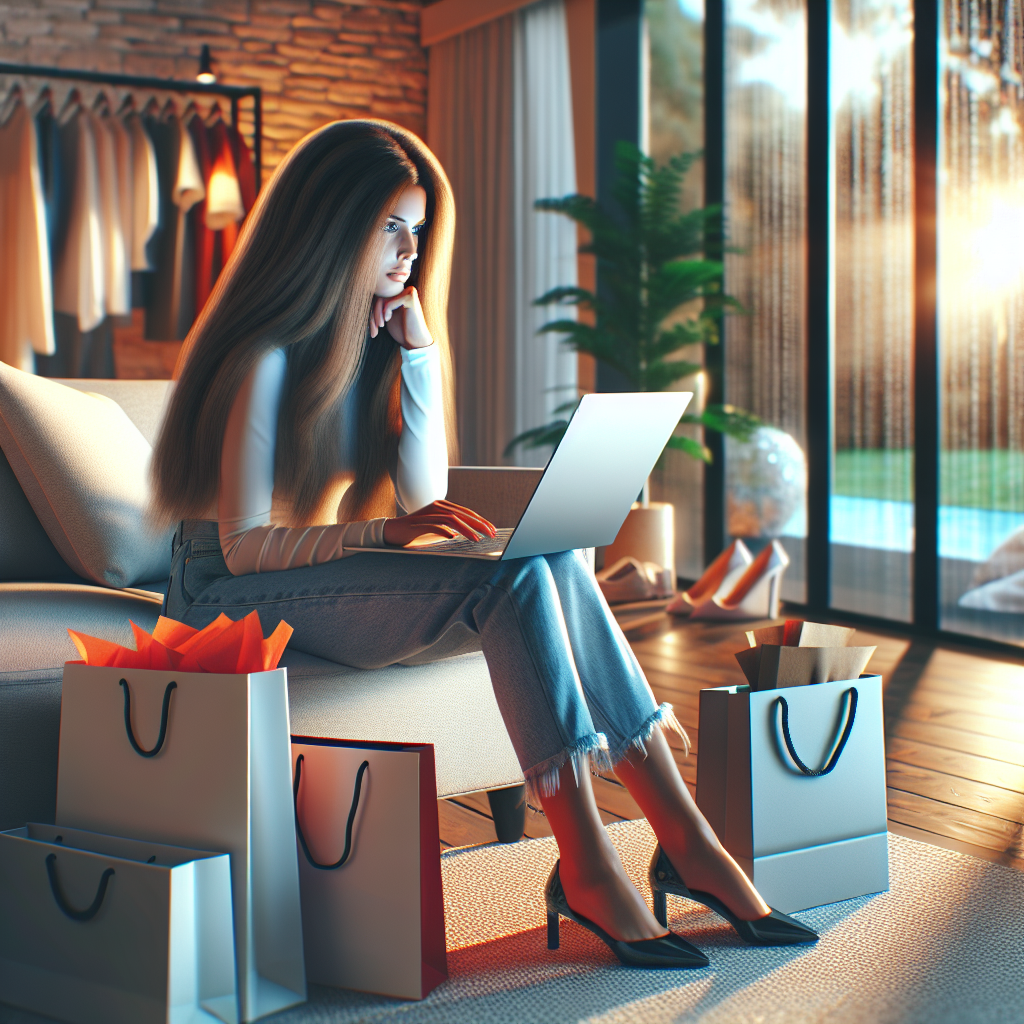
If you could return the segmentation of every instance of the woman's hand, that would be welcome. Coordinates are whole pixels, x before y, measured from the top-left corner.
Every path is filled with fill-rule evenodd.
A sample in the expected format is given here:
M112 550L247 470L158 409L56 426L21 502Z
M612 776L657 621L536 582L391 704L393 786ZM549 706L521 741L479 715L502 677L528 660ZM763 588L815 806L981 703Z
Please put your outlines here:
M370 337L375 338L381 329L386 327L388 334L402 347L409 350L430 346L434 342L426 326L416 287L408 286L399 294L391 298L375 297L371 308L370 323Z
M481 535L496 537L495 527L487 520L469 509L445 500L438 500L409 515L386 520L383 533L385 543L395 547L418 546L415 541L439 537L450 539L462 536L475 541L481 539Z

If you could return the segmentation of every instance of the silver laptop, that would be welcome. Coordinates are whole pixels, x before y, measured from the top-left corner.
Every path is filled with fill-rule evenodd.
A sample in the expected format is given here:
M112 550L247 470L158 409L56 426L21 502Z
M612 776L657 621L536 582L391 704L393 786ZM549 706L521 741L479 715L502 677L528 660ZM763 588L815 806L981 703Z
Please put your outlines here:
M504 560L611 544L693 396L688 392L658 393L607 393L587 395L582 399L549 462L528 505L515 529L499 529L497 537L473 541L467 538L441 539L418 546L355 549L404 554L424 554Z

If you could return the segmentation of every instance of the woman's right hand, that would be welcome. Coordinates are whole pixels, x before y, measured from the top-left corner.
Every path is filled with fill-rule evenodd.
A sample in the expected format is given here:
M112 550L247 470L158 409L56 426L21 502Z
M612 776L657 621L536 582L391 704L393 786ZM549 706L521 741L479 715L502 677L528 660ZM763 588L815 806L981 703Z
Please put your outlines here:
M427 542L437 537L451 539L461 535L471 540L480 540L482 535L496 537L496 529L489 521L471 510L447 500L439 500L405 516L388 519L384 526L383 536L386 544L397 547L418 546L416 541Z

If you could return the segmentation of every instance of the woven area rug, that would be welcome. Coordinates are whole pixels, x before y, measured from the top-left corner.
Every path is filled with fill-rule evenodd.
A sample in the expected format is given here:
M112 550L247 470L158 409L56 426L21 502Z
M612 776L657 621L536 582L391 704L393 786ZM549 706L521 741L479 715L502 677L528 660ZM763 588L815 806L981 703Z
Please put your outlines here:
M421 1002L410 1002L312 986L309 1003L266 1019L267 1024L559 1024L691 1024L991 1024L1024 1022L1024 873L890 834L891 891L795 915L819 931L822 940L814 947L760 948L746 947L720 919L690 903L669 898L670 925L704 949L713 966L697 971L638 970L623 967L597 939L574 924L563 922L561 949L547 951L542 889L558 851L551 838L455 851L442 856L448 937L450 979ZM645 876L655 839L645 821L613 824L608 830L632 878L650 898ZM0 1006L0 1024L18 1024L42 1019Z
M450 852L442 857L448 937L450 979L422 1002L410 1003L313 987L310 1003L267 1019L275 1024L348 1024L392 1021L396 1024L677 1024L808 1024L822 1022L855 1024L982 1024L1024 1021L1024 872L890 834L891 891L797 914L822 935L816 946L762 949L745 946L719 918L691 903L669 898L670 925L706 951L713 966L696 972L625 969L593 935L563 920L561 949L547 951L542 889L558 851L552 839ZM646 871L656 839L644 820L611 825L609 832L629 872L649 900Z

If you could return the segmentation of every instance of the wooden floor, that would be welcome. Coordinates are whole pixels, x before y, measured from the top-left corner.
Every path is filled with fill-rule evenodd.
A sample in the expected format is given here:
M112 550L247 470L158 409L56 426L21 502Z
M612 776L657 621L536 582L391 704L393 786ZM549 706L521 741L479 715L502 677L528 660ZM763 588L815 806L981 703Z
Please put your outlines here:
M892 832L1024 869L1024 656L1013 659L968 648L925 642L898 633L859 630L850 644L879 647L867 669L884 676L889 827ZM692 623L649 614L635 617L626 633L659 701L671 701L695 748L686 758L679 738L669 735L685 780L693 792L699 743L698 694L701 688L744 682L733 655L745 642L742 631L751 625ZM485 793L439 801L442 846L462 846L495 841ZM594 780L597 799L606 823L643 816L627 792L611 775ZM525 836L532 838L552 834L541 811L529 809Z

